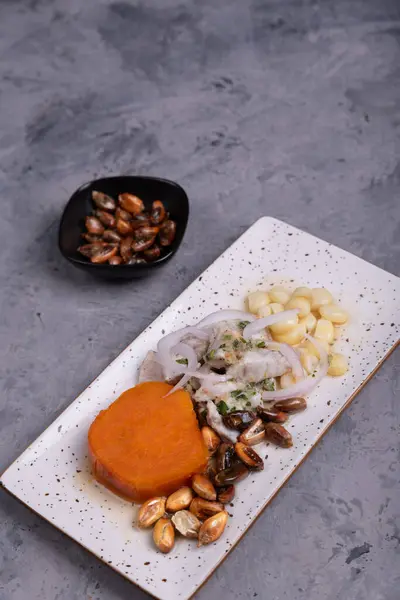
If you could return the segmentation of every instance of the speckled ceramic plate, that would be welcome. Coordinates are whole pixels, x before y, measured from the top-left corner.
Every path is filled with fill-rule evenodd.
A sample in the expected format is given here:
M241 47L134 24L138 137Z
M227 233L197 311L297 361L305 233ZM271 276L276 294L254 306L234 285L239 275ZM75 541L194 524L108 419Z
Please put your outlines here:
M271 218L261 218L218 259L95 380L69 407L13 464L1 477L2 485L24 503L137 585L161 600L188 599L212 573L329 427L393 349L398 341L400 326L399 304L400 279L312 236ZM87 459L87 430L96 414L136 382L137 368L148 350L154 348L161 335L184 325L193 323L218 308L242 308L247 292L265 287L281 282L293 288L298 285L327 286L351 315L351 321L335 347L350 358L350 370L346 376L336 379L326 378L309 398L309 408L291 420L290 426L295 442L292 449L259 447L262 456L268 455L264 471L251 476L240 484L226 532L217 544L197 550L195 543L181 539L170 555L161 555L153 548L150 532L137 530L132 525L135 509L92 480Z

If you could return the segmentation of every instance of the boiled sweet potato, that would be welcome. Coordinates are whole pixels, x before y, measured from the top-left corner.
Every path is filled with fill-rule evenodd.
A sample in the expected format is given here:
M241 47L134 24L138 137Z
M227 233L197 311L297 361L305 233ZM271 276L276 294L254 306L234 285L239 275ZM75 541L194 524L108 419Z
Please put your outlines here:
M89 430L88 441L94 476L98 481L117 493L129 499L140 502L154 496L170 494L181 486L189 483L192 475L204 470L207 460L207 453L191 402L190 396L182 389L166 397L165 394L172 388L168 384L160 382L147 382L130 389L125 392L105 410L101 411L92 424Z

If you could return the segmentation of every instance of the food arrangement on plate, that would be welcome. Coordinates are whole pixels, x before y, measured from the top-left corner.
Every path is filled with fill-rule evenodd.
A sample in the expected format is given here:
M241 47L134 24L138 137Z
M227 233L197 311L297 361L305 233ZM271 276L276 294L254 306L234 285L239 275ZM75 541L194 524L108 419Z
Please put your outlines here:
M111 265L131 264L138 264L156 261L162 254L162 250L172 244L176 233L176 222L170 219L162 201L154 199L150 211L146 212L144 203L138 196L128 193L119 194L117 203L114 198L99 191L92 190L92 198L94 209L93 214L86 216L85 223L86 232L81 235L87 243L78 247L78 252L96 264L107 263Z
M285 424L292 415L307 408L306 397L325 376L341 376L349 369L344 355L333 352L333 345L348 317L346 311L337 305L328 289L300 287L291 292L282 286L275 286L267 291L255 291L247 297L248 311L223 310L210 314L195 325L182 328L165 336L158 342L157 349L148 353L139 371L139 384L124 393L95 419L89 430L89 447L93 473L98 481L128 500L142 503L138 513L138 527L153 528L153 542L162 553L169 553L175 545L175 531L187 538L196 538L200 547L215 542L221 537L228 521L227 507L235 497L235 485L253 471L263 470L264 462L255 446L270 443L282 448L289 448L295 443Z

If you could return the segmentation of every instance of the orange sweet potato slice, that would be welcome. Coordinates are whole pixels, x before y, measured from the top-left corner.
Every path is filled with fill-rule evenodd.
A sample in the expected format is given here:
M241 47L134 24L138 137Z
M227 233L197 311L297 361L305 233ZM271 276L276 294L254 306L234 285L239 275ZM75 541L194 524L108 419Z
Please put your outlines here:
M207 460L207 453L197 421L189 394L182 389L164 398L172 386L161 382L147 382L130 389L125 392L105 410L101 411L90 427L88 439L94 477L113 491L131 500L141 502L153 496L168 495L180 487L189 484L192 474L204 471Z

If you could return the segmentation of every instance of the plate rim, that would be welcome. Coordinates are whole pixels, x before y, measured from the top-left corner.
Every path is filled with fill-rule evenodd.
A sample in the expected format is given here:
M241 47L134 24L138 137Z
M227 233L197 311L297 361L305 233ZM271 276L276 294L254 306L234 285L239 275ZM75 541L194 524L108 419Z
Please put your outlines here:
M379 267L352 253L295 226L270 216L262 216L251 225L220 254L194 279L186 286L178 296L173 300L137 336L93 379L79 395L75 397L55 419L0 473L0 487L17 500L30 511L44 520L107 566L151 597L160 600L160 597L154 594L137 582L132 580L129 576L100 557L97 553L86 546L83 542L76 539L59 525L51 520L31 506L7 486L3 479L4 475L11 469L28 453L32 446L40 441L59 422L75 403L93 384L101 376L120 358L129 347L157 323L167 309L180 298L194 284L249 231L261 221L268 221L286 225L300 233L309 236L326 244L345 254L353 257L371 267L380 271L384 274L396 279L400 279L397 275ZM213 566L202 581L198 584L190 595L186 596L186 600L192 600L194 596L208 581L219 567L237 546L293 475L301 466L318 444L356 397L400 344L400 337L392 345L373 369L363 380L348 398L331 421L320 432L317 438L297 463L286 476L279 486L259 508L252 520L229 549Z

